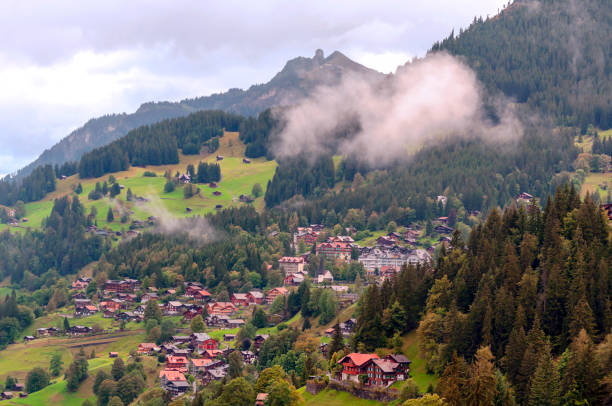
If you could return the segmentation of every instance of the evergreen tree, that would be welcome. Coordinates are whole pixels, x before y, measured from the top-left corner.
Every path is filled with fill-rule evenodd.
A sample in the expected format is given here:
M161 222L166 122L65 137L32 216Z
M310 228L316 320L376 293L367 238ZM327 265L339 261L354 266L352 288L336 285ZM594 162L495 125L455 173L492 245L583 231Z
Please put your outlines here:
M334 331L331 342L330 341L329 349L328 353L330 357L335 353L344 350L345 346L344 339L338 322L334 326Z
M558 371L551 354L550 343L547 342L540 357L537 368L531 380L528 404L531 406L558 406L560 403L560 384Z
M114 216L112 208L113 207L109 207L108 211L107 212L106 220L109 224L110 223L114 221Z

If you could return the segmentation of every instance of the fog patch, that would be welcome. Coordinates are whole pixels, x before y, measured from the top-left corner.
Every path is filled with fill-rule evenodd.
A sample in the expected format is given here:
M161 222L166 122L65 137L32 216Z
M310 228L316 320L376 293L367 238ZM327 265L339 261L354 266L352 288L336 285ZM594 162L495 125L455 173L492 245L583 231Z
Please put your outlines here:
M523 130L511 104L499 102L496 110L499 117L495 122L489 120L484 112L483 91L474 71L459 59L446 53L436 53L409 63L399 68L395 74L380 80L354 75L346 76L339 85L318 87L312 96L292 107L276 112L283 125L273 141L274 153L281 158L299 155L315 156L334 148L332 152L360 157L375 166L406 159L428 141L440 138L476 136L488 141L506 141L516 139L522 135ZM354 123L357 131L338 140L338 135L347 123Z
M158 197L147 195L145 197L148 201L137 203L137 206L140 206L155 218L154 232L174 236L184 235L190 240L199 244L205 244L213 242L220 238L220 234L204 217L198 216L194 216L182 218L175 217L172 213L169 212Z

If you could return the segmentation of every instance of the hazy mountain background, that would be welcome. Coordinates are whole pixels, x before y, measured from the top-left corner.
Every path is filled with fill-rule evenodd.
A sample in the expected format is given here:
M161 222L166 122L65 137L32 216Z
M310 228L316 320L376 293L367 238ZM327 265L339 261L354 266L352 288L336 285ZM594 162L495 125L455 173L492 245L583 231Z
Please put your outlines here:
M246 90L234 88L222 93L174 102L151 102L142 104L135 113L112 114L90 120L49 149L44 151L36 160L18 172L17 178L25 176L38 166L46 164L59 164L80 159L83 154L120 138L132 129L164 120L184 116L199 110L222 110L249 116L255 115L268 108L281 105L290 105L309 95L319 85L334 85L349 73L373 78L385 75L355 62L336 50L326 58L322 50L317 50L312 58L298 57L287 62L283 69L272 78L268 83L255 85Z

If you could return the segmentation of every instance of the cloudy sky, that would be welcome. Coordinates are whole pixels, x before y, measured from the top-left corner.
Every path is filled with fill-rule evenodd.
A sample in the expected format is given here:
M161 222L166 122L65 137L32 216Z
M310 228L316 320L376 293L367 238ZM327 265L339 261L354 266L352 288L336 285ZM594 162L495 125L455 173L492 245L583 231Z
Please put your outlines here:
M458 0L396 1L320 0L298 1L274 0L243 1L159 0L109 0L99 1L63 0L5 0L0 3L0 175L16 171L90 118L109 113L132 112L145 101L174 100L205 95L235 87L245 88L253 84L267 82L291 57L312 56L317 48L324 49L326 56L336 49L364 65L389 73L414 56L422 56L433 42L447 36L453 28L466 27L474 17L495 14L509 0Z

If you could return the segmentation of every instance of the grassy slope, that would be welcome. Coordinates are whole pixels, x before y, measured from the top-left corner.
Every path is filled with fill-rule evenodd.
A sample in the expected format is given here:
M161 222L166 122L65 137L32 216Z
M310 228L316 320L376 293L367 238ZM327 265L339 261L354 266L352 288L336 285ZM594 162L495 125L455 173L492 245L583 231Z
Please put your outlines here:
M380 405L383 403L372 400L368 400L357 398L346 392L326 389L314 396L305 391L305 387L298 389L298 390L304 399L307 406L333 406L340 405L369 406Z
M144 332L139 330L134 330L108 335L100 335L92 337L72 338L59 337L38 339L32 342L12 344L2 351L0 358L0 379L2 383L7 375L19 378L22 383L28 371L37 366L47 369L52 355L60 352L65 368L71 363L75 354L83 347L88 356L93 349L98 356L104 358L111 351L119 352L120 356L127 357L130 350L135 349L139 343L144 340Z
M431 383L435 388L439 377L427 373L425 360L420 357L419 352L416 331L413 331L404 337L404 341L403 352L411 361L410 375L419 387L421 392L425 392Z
M187 156L180 154L180 164L142 167L132 167L127 170L113 174L118 183L126 187L114 201L107 197L97 201L89 201L86 196L95 186L96 182L102 182L108 179L109 175L94 179L80 179L75 175L57 182L57 190L47 196L43 200L26 204L27 223L21 223L22 227L15 230L23 230L27 228L38 228L51 211L54 199L72 193L73 188L80 182L84 189L79 198L88 211L95 206L98 212L97 217L98 226L111 228L116 231L128 228L128 224L120 224L119 207L133 211L132 219L144 220L151 215L159 215L160 210L166 210L175 216L180 217L195 215L203 215L212 211L218 203L225 207L243 204L237 200L240 194L250 194L252 187L255 183L260 183L264 191L276 168L276 162L263 159L253 159L251 164L242 163L245 147L238 137L238 133L227 133L220 140L219 154L224 155L225 159L219 162L221 167L222 179L217 189L211 189L206 185L197 185L201 190L200 195L187 199L183 199L183 189L180 185L173 193L163 193L165 181L163 174L167 169L174 175L177 171L183 173L189 163L196 167L199 162L216 162L216 153ZM125 201L127 189L131 187L133 194L149 198L152 202L139 204ZM105 221L109 206L115 208L115 221L109 224ZM262 208L264 204L262 195L253 204L258 208ZM145 171L155 172L159 177L142 177ZM222 196L212 196L214 190L220 191ZM0 231L7 228L7 225L0 225ZM192 209L191 213L186 212L187 207Z

